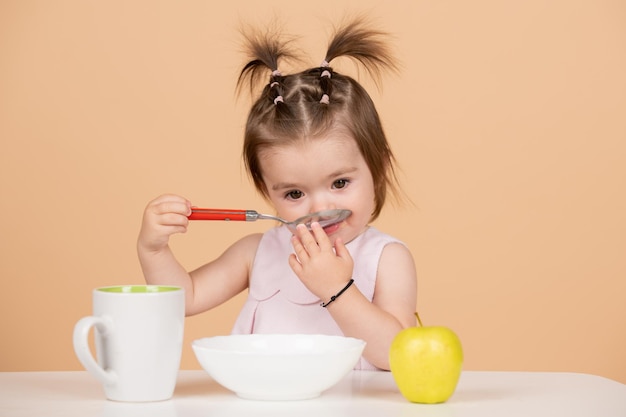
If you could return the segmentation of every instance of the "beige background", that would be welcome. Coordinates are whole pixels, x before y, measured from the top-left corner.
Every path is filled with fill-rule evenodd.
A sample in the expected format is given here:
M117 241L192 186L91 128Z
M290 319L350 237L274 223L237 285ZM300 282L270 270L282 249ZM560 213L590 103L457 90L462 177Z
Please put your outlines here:
M274 14L284 22L286 31L302 36L301 46L315 65L322 61L329 25L347 11L369 11L381 27L395 33L395 48L403 66L401 75L387 77L381 91L371 88L400 164L403 187L414 204L387 208L375 225L405 241L414 253L419 271L419 312L426 323L448 325L460 335L466 352L466 370L532 370L588 372L626 382L626 3L618 0L444 1L209 1L67 1L1 0L0 5L0 279L0 370L81 370L70 343L74 322L91 311L91 289L97 286L143 282L134 248L143 208L150 199L166 191L182 194L198 205L266 210L267 206L253 191L240 164L241 133L250 98L234 99L234 84L244 59L237 48L238 22L264 23ZM213 258L242 234L266 229L271 223L199 223L171 241L182 262L191 269ZM194 338L228 333L243 300L241 296L210 312L187 319L183 369L199 368L189 345ZM356 76L350 64L338 67Z

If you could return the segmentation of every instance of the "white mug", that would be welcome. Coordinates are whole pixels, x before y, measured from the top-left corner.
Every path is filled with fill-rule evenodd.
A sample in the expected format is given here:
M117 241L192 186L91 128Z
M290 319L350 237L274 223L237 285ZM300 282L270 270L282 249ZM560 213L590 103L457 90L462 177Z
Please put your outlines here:
M107 399L118 401L159 401L171 398L175 387L182 353L185 310L184 289L179 287L151 285L126 285L99 288L93 289L93 315L82 318L75 325L73 337L74 350L79 360L86 369L102 383ZM88 342L88 334L94 326L97 363L92 354Z

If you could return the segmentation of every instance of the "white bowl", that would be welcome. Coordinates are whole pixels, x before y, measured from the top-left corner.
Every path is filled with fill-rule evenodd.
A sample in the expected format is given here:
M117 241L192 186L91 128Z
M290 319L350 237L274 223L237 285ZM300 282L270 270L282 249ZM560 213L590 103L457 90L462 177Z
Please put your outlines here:
M295 334L251 334L208 337L193 341L192 348L200 364L216 382L236 393L241 398L260 400L299 400L317 397L324 391L337 383L352 370L362 354L365 344L363 340L339 336Z

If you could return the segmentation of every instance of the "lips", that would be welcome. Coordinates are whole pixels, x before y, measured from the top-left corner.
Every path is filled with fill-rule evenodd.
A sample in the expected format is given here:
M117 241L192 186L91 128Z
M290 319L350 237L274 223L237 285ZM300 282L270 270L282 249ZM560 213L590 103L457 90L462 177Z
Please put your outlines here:
M340 222L326 227L323 229L327 235L330 235L337 231L341 226L341 224L344 222Z

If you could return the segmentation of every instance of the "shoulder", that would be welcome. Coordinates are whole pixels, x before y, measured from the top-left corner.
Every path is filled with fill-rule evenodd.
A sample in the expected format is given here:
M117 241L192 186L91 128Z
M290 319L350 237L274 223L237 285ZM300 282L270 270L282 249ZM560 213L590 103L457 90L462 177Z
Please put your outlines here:
M227 258L236 257L240 262L251 263L255 256L258 247L263 236L262 232L253 234L246 235L233 243L221 256Z
M388 264L392 265L397 263L401 263L410 266L415 269L413 255L409 249L403 242L399 241L394 241L386 244L382 252L380 261L381 265Z
M257 246L261 240L264 234L262 233L253 233L255 234L250 234L243 237L236 242L234 243L247 246L251 245L253 246Z
M380 268L380 261L386 260L391 262L395 259L401 258L405 259L407 258L412 259L411 253L402 241L375 228L370 226L360 235L346 245L351 254L355 259L356 262L365 264L368 270L375 271Z
M413 255L407 246L399 241L387 243L384 248L380 258L375 291L373 302L392 314L406 327L414 325L414 313L417 301L417 273Z
M373 231L377 234L378 238L383 242L383 246L379 261L378 270L378 277L385 276L395 276L394 281L405 280L409 283L416 280L416 269L414 259L410 250L405 243L398 239L375 229Z
M379 242L385 245L389 243L397 243L404 244L400 240L388 234L381 231L375 227L370 226L362 233L361 238L366 241L370 241Z
M354 247L374 248L378 248L378 251L383 254L390 251L395 253L398 252L410 255L410 252L404 243L398 239L375 228L370 226L354 241Z

